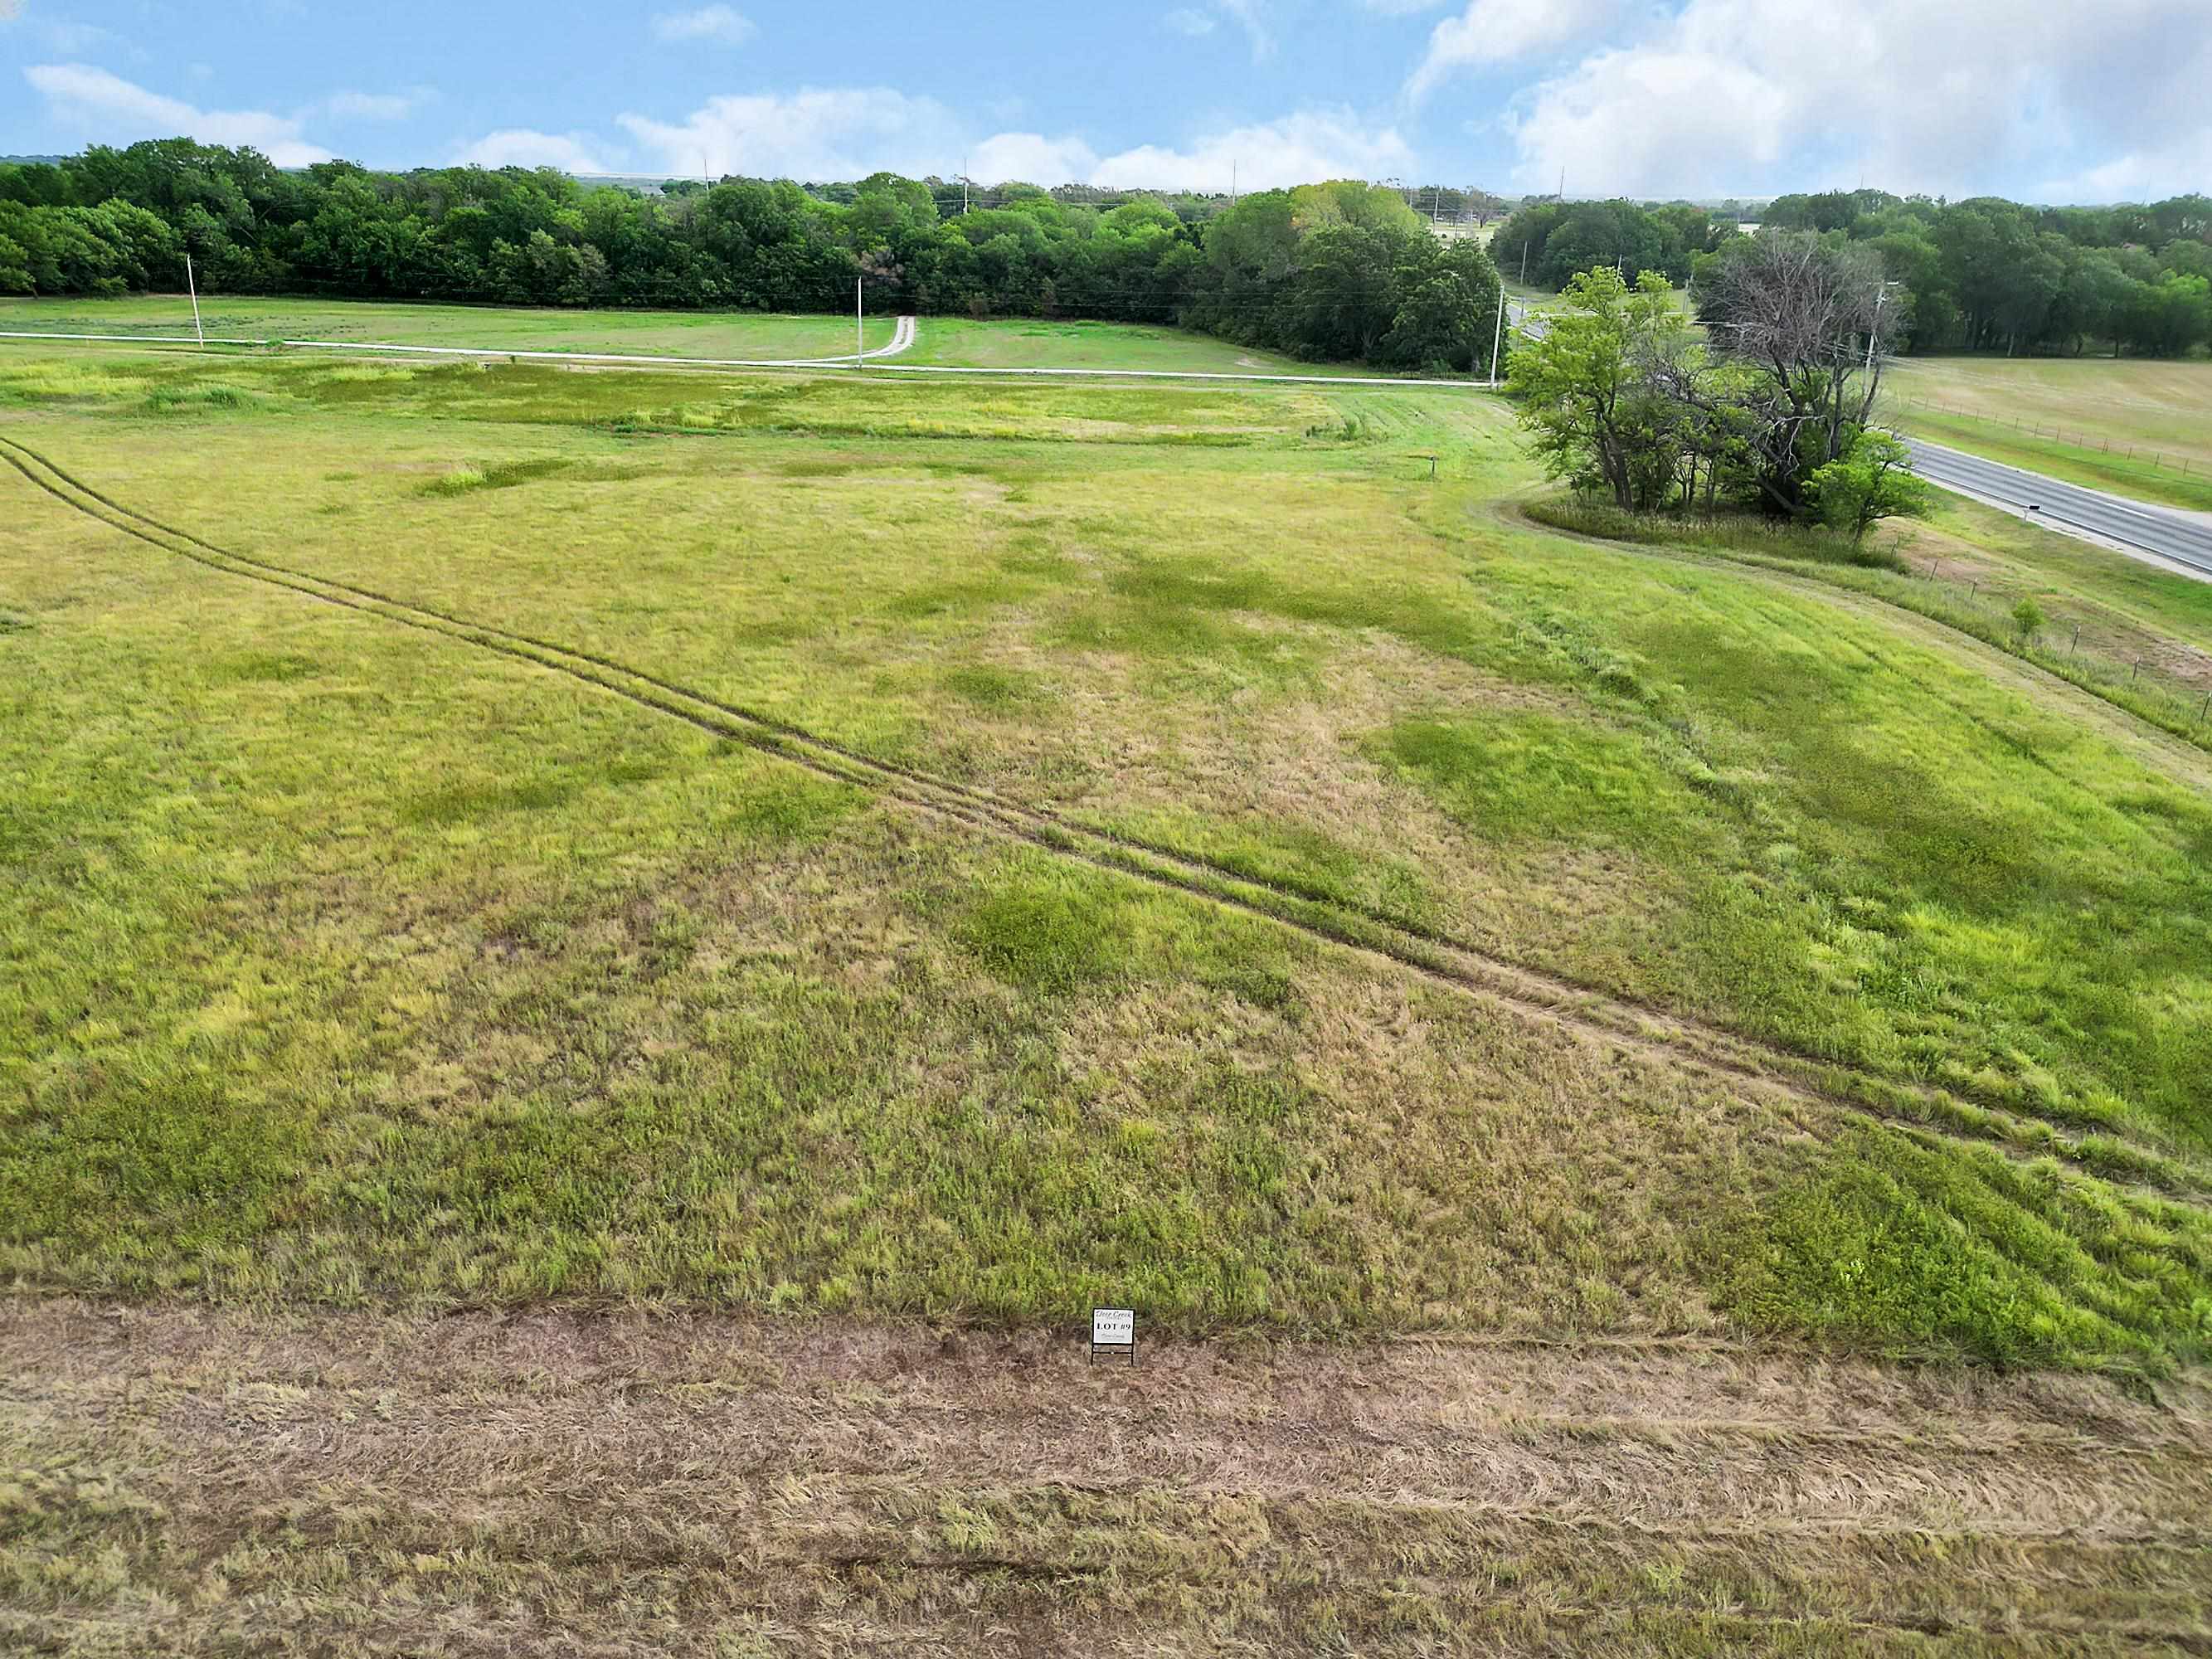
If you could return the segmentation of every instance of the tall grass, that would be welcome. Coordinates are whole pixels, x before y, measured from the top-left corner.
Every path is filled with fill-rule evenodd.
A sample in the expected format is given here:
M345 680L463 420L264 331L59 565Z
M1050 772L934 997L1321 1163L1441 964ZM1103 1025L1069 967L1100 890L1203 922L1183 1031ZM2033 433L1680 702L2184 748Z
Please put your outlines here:
M1824 1145L1847 1171L1877 1162L1840 1107L1790 1103L1498 1010L1335 946L763 756L568 678L167 556L28 490L0 529L8 720L0 721L0 1268L49 1287L373 1303L629 1298L1043 1323L1125 1297L1180 1330L1800 1331L2000 1356L2030 1352L1996 1294L2035 1243L2032 1194L1914 1180L1930 1236L1962 1231L1990 1290L1951 1304L1878 1251L1863 1305L1834 1315L1796 1268L1729 1298L1707 1233L1729 1220L1760 1250L1863 1232L1869 1189L1808 1161ZM1607 994L1853 1069L1872 1091L1940 1085L1939 1129L1984 1111L2099 1139L2100 1171L2206 1186L2207 813L2195 793L1940 635L1747 573L1732 558L1848 583L1927 585L1769 543L1686 561L1607 556L1477 511L1530 483L1492 404L1452 392L953 387L763 378L733 386L506 366L341 381L307 362L162 365L157 384L264 394L282 421L185 404L145 421L146 362L118 356L15 428L65 470L237 551L611 659L894 763L1218 863L1319 907L1348 906ZM2100 1182L2109 1222L2053 1293L2077 1311L2141 1301L2140 1313L2067 1326L2063 1359L2173 1355L2203 1246L2152 1199ZM712 442L607 431L600 422L645 407L724 422Z
M1579 533L1645 545L1683 547L1826 580L1909 610L2033 665L2185 741L2212 750L2212 719L2207 719L2206 693L2140 664L2057 644L2058 629L2023 630L2014 602L1979 598L1976 590L1921 577L1893 549L1878 543L1860 547L1829 531L1735 518L1705 520L1622 513L1618 508L1565 498L1529 502L1524 511L1537 522Z
M1723 552L1818 563L1902 571L1905 568L1897 552L1878 533L1859 541L1823 526L1802 525L1745 512L1729 511L1711 515L1632 513L1588 498L1565 495L1528 502L1524 511L1536 521L1573 532L1650 545L1680 545Z

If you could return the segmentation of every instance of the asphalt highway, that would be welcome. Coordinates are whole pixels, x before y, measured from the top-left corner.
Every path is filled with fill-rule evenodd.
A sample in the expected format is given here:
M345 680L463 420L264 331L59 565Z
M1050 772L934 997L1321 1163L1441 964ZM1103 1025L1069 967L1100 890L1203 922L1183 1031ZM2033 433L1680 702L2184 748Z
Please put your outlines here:
M2116 545L2212 580L2212 517L2159 507L2066 483L1937 445L1907 439L1915 471L1929 482L1990 502L2060 532Z

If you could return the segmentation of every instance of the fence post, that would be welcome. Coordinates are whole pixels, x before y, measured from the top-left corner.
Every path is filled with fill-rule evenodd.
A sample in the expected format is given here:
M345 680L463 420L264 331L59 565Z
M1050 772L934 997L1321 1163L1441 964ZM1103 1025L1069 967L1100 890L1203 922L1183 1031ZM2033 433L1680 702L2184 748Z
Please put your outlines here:
M2081 630L2081 626L2077 622L2073 627L2072 641L2069 648L2069 655L2078 653L2078 647Z

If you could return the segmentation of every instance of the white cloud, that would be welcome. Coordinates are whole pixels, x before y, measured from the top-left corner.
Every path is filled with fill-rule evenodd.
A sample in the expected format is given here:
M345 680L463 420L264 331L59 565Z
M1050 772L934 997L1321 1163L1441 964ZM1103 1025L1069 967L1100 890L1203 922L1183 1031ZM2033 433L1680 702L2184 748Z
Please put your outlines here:
M1274 48L1274 42L1266 21L1266 0L1217 0L1220 11L1243 29L1247 36L1253 61L1256 63L1271 56Z
M506 129L489 133L454 154L454 161L491 168L511 167L545 167L577 173L602 173L616 170L601 160L592 139L585 135L553 135L525 129Z
M280 166L301 166L331 158L331 151L304 138L300 119L258 111L204 111L181 100L158 94L98 68L81 64L34 65L23 70L24 77L46 100L52 119L95 142L125 143L149 138L187 137L205 143L258 148Z
M1741 179L1780 160L1789 116L1787 96L1747 66L1693 54L1607 51L1589 58L1573 75L1547 84L1514 128L1523 161L1516 177L1528 189L1554 189L1562 177L1575 195L1728 193L1729 179ZM1657 154L1650 118L1624 120L1626 111L1666 111Z
M1553 51L1596 33L1619 17L1621 0L1469 0L1462 15L1440 21L1432 31L1425 54L1406 83L1408 100L1419 102L1454 74L1466 69L1504 64Z
M22 15L22 0L0 0L0 22L12 22Z
M858 178L883 168L914 175L951 174L971 146L961 124L945 106L927 97L910 97L887 88L807 89L791 94L716 96L678 124L634 114L621 115L617 124L675 173L820 179Z
M1210 14L1200 9L1183 8L1168 12L1164 20L1169 28L1177 33L1194 38L1202 37L1213 32L1217 20Z
M2129 152L2109 161L2084 167L2073 173L2044 180L2033 193L2042 201L2066 204L2102 203L2120 200L2150 200L2212 187L2212 123L2176 136L2172 142Z
M2203 0L2109 0L2100 7L2021 4L2020 0L1954 0L1932 8L1917 0L1692 0L1638 38L1598 51L1522 94L1509 122L1521 157L1514 177L1525 188L1550 189L1564 164L1571 194L1724 194L1867 183L1893 190L1962 194L2049 179L2055 194L2111 197L2205 187L2212 124L2202 92L2212 81L2212 33L2203 27Z
M319 107L334 119L388 121L404 119L430 100L433 95L428 89L417 88L401 94L373 94L350 90L339 92L325 100Z
M1017 180L1050 185L1086 179L1097 164L1096 154L1081 139L1020 132L1003 132L984 139L972 149L967 170L974 179L993 183Z
M654 38L663 42L706 41L732 46L742 45L757 32L751 21L726 4L711 4L689 12L657 14L651 21Z
M1121 187L1150 186L1224 191L1235 184L1243 190L1257 190L1344 177L1377 178L1415 171L1413 153L1395 130L1367 131L1346 111L1309 111L1267 123L1249 125L1203 137L1186 149L1147 144L1103 159L1091 171L1085 182Z
M1070 182L1226 191L1233 176L1243 188L1258 189L1335 177L1376 177L1415 171L1413 151L1395 129L1369 130L1347 110L1315 110L1201 135L1187 146L1149 144L1102 156L1080 137L1008 131L981 137L938 100L878 88L811 88L795 94L717 97L678 123L625 113L619 124L658 166L672 173L783 177L807 179L854 179L884 168L914 176L953 174L965 157L969 173L987 184L1018 179L1048 186Z

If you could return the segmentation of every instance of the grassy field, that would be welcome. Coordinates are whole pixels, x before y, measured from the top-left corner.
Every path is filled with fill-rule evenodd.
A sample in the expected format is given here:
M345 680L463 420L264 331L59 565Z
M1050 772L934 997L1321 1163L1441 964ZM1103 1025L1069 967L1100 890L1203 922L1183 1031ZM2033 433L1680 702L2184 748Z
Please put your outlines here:
M2212 362L2083 357L2065 359L1968 357L1901 358L1892 367L1886 400L1890 418L1913 434L2065 479L2155 502L2212 512Z
M544 309L412 303L204 296L199 306L207 334L257 340L297 338L522 350L568 350L725 358L800 358L831 356L854 349L854 327L852 317L736 313ZM0 299L0 330L82 333L191 335L191 304L185 295L149 295L109 300ZM870 349L890 343L895 319L869 318L865 338Z
M1036 366L1266 374L1372 375L1376 371L1359 365L1318 364L1234 343L1194 331L1168 327L1082 320L1008 319L981 321L932 317L921 319L918 344L900 357L901 362L989 368Z
M19 1293L237 1310L192 1364L118 1349L101 1385L146 1403L121 1442L40 1370L61 1346L19 1300L10 1372L42 1407L0 1440L0 1607L63 1652L162 1607L211 1651L260 1620L343 1620L365 1651L523 1648L521 1610L659 1604L671 1620L753 1620L734 1652L860 1619L879 1645L1009 1621L1034 1637L1126 1607L1236 1640L1434 1650L1461 1627L1509 1641L1564 1597L1643 1606L1674 1652L1760 1651L1775 1619L1814 1618L1803 1651L1846 1650L1900 1574L1972 1627L2004 1622L1938 1555L2046 1551L2045 1632L2191 1631L2172 1607L2132 1606L2073 1508L2012 1544L1976 1510L1922 1559L1886 1558L1898 1514L1867 1514L1863 1581L1820 1581L1820 1548L1760 1592L1741 1561L1620 1538L1618 1562L1534 1551L1594 1496L1431 1534L1322 1472L1268 1509L1253 1474L1143 1478L1097 1510L1064 1508L1065 1467L963 1462L921 1425L876 1423L889 1360L848 1376L839 1358L922 1320L1038 1342L1102 1303L1133 1306L1183 1374L1243 1374L1250 1339L1546 1340L1581 1353L1756 1352L1797 1375L1838 1352L2116 1372L2144 1400L2183 1398L2212 1328L2212 762L2149 722L1877 592L1683 546L1609 547L1532 526L1514 505L1534 483L1500 404L1446 388L969 385L8 349L0 388L0 1266ZM582 1455L515 1444L459 1482L451 1513L400 1514L374 1443L321 1485L309 1458L260 1478L259 1435L386 1401L369 1357L435 1342L438 1313L555 1307L589 1368L595 1310L766 1320L762 1377L808 1389L869 1468L910 1444L912 1467L842 1494L830 1545L775 1522L814 1490L772 1459L726 1534L694 1492L663 1542L569 1532L545 1502L733 1431L784 1444L789 1422L696 1414ZM2021 558L2188 649L2212 642L2188 583L2035 542ZM2144 1419L2117 1462L2137 1536L2197 1544L2205 1460ZM2117 1387L2059 1381L2077 1415L1994 1419L1966 1441L2017 1449L2121 1434ZM369 1348L272 1369L264 1316L351 1309ZM748 1612L701 1602L708 1534L747 1544ZM2037 1467L1985 1508L2080 1502L2081 1459ZM1577 1492L1669 1485L1656 1428ZM1359 1537L1400 1537L1340 1597L1299 1589ZM1462 1505L1542 1475L1513 1466L1474 1492L1437 1470L1397 1487ZM1677 1540L1753 1523L1757 1499L1714 1492ZM321 1601L392 1527L372 1604ZM1529 1587L1468 1626L1486 1551ZM1878 1464L1924 1425L1909 1407L1850 1455ZM1995 560L2002 526L1983 516L1933 532ZM1579 1406L1553 1429L1561 1452L1616 1431ZM517 1349L488 1402L552 1376ZM1038 1562L1106 1575L1039 1601ZM881 1540L924 1517L947 1529L910 1558ZM1046 1431L1012 1397L980 1439ZM1456 1420L1494 1458L1522 1429ZM1842 1397L1819 1407L1839 1445L1863 1423ZM294 1529L226 1556L252 1516ZM1351 1410L1325 1390L1298 1395L1317 1425ZM181 1493L222 1492L203 1527Z
M210 296L201 301L208 334L254 339L295 338L505 349L566 350L742 359L801 359L850 354L855 339L852 318L724 313L552 309ZM918 342L897 361L927 365L992 368L1033 366L1335 375L1372 373L1358 366L1315 364L1176 328L1100 322L1011 319L987 321L933 317L920 319ZM191 334L191 312L185 295L145 295L106 301L0 298L0 331L122 334ZM896 319L887 314L867 318L864 338L871 349L890 343Z

